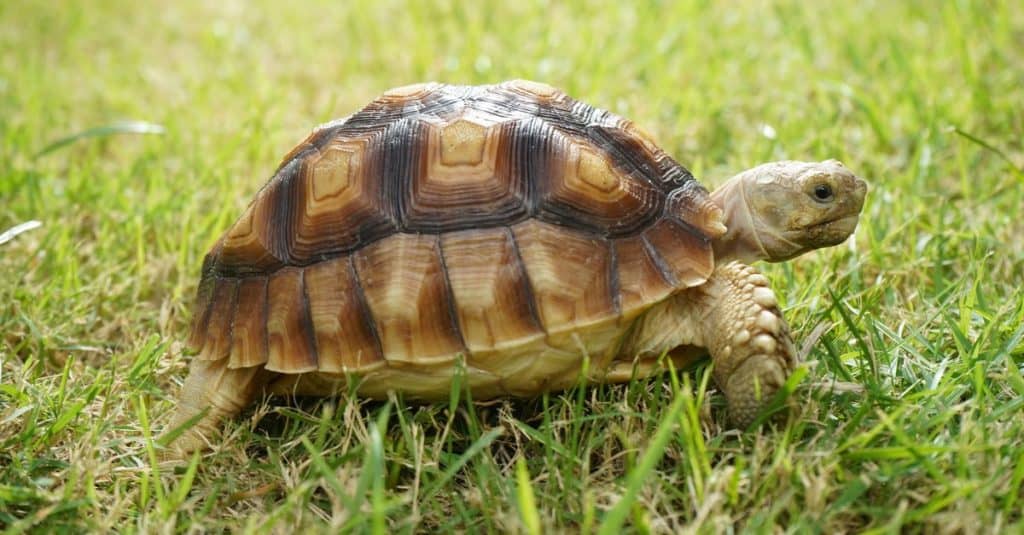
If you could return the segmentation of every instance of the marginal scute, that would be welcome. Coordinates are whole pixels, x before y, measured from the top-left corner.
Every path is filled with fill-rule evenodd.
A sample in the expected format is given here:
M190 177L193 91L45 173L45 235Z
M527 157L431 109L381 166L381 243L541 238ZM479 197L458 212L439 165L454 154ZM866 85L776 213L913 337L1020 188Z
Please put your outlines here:
M353 257L355 269L379 334L383 352L389 362L422 363L453 360L458 353L464 353L465 349L454 318L437 236L405 234L396 234L359 250Z
M219 360L227 356L230 352L232 320L235 306L237 286L237 280L231 279L220 279L215 282L206 333L203 346L197 358L204 360Z
M628 320L644 310L652 304L662 300L675 290L674 286L668 282L659 268L653 253L641 235L614 240L613 244L617 263L621 311L624 320Z
M680 289L699 285L705 282L713 270L713 253L710 242L696 230L672 218L663 218L644 232L643 236L651 246L651 250L661 258L660 267L667 280L671 281L675 287Z
M282 373L302 373L316 371L318 367L316 351L304 293L303 270L295 268L286 268L271 276L269 282L267 291L269 300L267 317L268 359L265 369Z
M238 288L232 331L231 348L228 367L234 369L251 367L265 364L268 358L266 313L268 305L267 299L268 277L251 277L240 280Z
M217 260L223 239L219 241L204 258L201 270L200 281L197 288L188 342L188 347L198 351L204 343L213 295L217 278L216 273Z
M356 370L367 371L384 364L372 321L349 258L341 257L319 263L307 268L305 275L306 290L319 358L318 372L338 374Z
M535 315L534 305L524 266L518 259L511 233L505 228L462 231L449 233L441 237L445 264L454 297L460 328L468 350L474 356L514 344L524 343L533 338L543 337L544 333Z
M613 293L610 275L612 271L610 244L601 237L580 232L535 220L530 220L512 227L526 269L542 325L549 334L569 331L616 316L616 297Z

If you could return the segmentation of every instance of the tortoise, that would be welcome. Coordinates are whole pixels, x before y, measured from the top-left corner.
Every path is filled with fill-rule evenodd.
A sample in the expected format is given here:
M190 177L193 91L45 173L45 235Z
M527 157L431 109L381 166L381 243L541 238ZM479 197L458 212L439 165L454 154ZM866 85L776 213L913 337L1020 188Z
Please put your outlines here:
M713 378L724 393L731 423L746 427L794 369L796 357L789 331L767 278L749 264L756 260L779 261L843 241L855 230L867 185L838 161L766 163L739 174L711 193L634 123L574 99L546 84L516 80L490 86L419 84L390 90L355 114L320 126L288 154L242 215L213 246L203 262L189 344L196 351L169 429L190 427L173 444L179 452L204 448L222 419L236 415L262 393L326 396L347 390L353 380L360 395L379 399L396 390L412 401L445 399L458 372L476 400L507 396L531 396L584 382L621 382L653 373L665 353L680 365L708 353L714 362Z

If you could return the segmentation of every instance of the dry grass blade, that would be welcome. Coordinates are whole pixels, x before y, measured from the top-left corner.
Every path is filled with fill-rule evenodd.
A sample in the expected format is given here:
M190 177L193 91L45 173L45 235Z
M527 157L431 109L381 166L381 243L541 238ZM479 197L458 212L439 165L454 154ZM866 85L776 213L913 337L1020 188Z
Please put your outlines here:
M31 220L20 224L16 225L1 233L0 234L0 245L2 245L9 242L21 234L28 231L38 228L42 226L42 222L35 220Z
M58 139L50 143L33 155L36 159L78 141L91 138L99 138L117 135L159 135L165 133L165 129L162 125L141 121L122 121L106 125L90 128Z

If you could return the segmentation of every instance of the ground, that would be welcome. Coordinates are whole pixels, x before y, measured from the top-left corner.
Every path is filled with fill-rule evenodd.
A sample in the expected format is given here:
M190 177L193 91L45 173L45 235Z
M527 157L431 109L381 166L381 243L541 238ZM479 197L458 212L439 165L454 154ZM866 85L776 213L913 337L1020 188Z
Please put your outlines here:
M959 532L1024 530L1024 298L1024 146L1024 6L1012 1L885 2L640 2L596 1L444 2L166 2L154 4L112 0L58 4L34 1L0 3L0 232L33 220L42 223L0 243L0 528L22 531L214 531L289 532L298 527L322 530L524 532ZM806 357L791 394L800 411L789 421L742 434L724 427L723 401L704 366L619 386L577 388L536 399L478 405L457 394L448 404L369 403L354 399L263 402L228 425L216 449L176 468L159 462L152 438L167 421L188 362L183 346L202 256L269 176L281 157L315 125L347 114L389 87L425 80L483 84L509 78L537 79L635 120L711 188L741 169L772 159L839 159L872 183L861 227L848 243L786 264L765 266Z

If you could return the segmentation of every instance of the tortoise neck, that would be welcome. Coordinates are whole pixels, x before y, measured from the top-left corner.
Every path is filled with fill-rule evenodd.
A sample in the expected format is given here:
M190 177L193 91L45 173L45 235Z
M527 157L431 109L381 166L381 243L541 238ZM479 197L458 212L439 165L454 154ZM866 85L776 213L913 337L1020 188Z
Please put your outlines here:
M713 245L716 264L734 261L749 263L759 260L768 260L770 256L758 236L758 222L749 207L744 186L744 173L732 178L711 193L711 200L722 209L727 231L721 236L713 241Z

